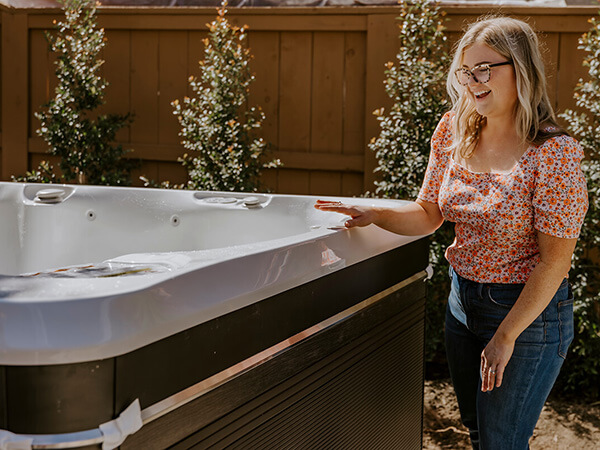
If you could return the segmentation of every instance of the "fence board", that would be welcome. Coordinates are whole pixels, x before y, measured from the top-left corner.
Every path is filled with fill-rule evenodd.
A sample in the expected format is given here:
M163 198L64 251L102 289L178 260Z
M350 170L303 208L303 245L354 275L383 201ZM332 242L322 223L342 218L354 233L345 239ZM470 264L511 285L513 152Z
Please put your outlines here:
M158 31L136 31L131 33L131 73L130 77L131 89L131 105L132 111L135 115L135 120L131 126L131 139L133 143L156 143L158 139L158 107L157 94L159 89L158 44Z
M279 149L287 151L297 151L308 152L310 147L311 121L310 117L311 109L311 84L312 62L312 34L307 32L281 32L280 68L279 109Z
M366 76L365 103L365 143L364 190L371 190L376 177L373 172L377 165L374 153L369 151L367 145L370 140L379 134L379 123L373 115L373 111L383 106L388 110L392 103L385 91L383 86L384 78L384 67L387 61L394 61L398 43L398 30L395 15L377 15L368 17Z
M181 164L177 162L162 162L157 165L158 171L157 179L161 181L169 180L173 183L178 184L185 183L187 180L187 173Z
M53 71L53 65L50 60L50 54L48 51L48 44L44 32L40 30L32 30L30 33L30 44L29 63L30 67L29 86L29 136L35 136L40 124L38 119L34 115L35 112L39 112L43 104L47 103L51 95L50 84L51 74Z
M261 133L266 142L273 143L272 150L276 150L279 136L278 123L280 63L280 36L278 32L255 32L249 38L249 45L253 58L250 64L251 71L255 76L255 80L250 86L250 91L248 102L250 106L257 106L261 108L265 115Z
M279 170L277 184L277 193L302 194L306 194L310 193L310 178L309 180L310 172L303 170L288 169L284 170Z
M130 100L130 73L131 55L130 51L131 33L126 30L107 30L106 35L108 40L103 52L104 63L102 69L103 76L109 84L105 92L105 105L99 110L103 113L124 114L131 111ZM130 142L130 127L126 126L117 132L116 139L121 142Z
M574 89L579 79L583 77L588 78L587 71L582 65L582 61L584 57L584 52L577 49L578 43L581 33L562 33L560 40L560 55L558 63L558 67L557 82L560 87L558 94L558 109L563 110L566 108L576 108L573 96Z
M186 94L188 84L186 74L188 66L188 37L186 31L159 31L158 84L158 142L166 144L179 144L180 140L178 134L181 128L170 103L176 99L181 100Z
M342 174L342 189L340 195L348 197L358 195L358 193L363 193L363 177L362 173L352 173L346 172Z
M309 194L314 195L323 195L332 196L339 195L341 191L341 172L321 171L310 171L310 181Z
M557 93L558 87L556 74L557 72L557 66L559 58L559 47L560 35L557 33L540 33L538 37L539 37L545 64L546 78L550 100L555 109L557 106Z
M366 60L366 34L357 32L345 32L344 64L343 107L343 139L342 150L344 154L363 154L364 150L365 136L364 132L365 112L365 98L364 94L365 90L366 76L365 64Z
M312 100L311 117L311 147L312 151L322 152L341 153L342 148L343 96L344 66L344 37L343 33L315 32L313 39Z
M10 175L20 175L25 173L28 168L27 140L28 132L29 104L28 75L29 70L28 63L29 35L27 27L27 16L23 14L10 14L2 11L2 26L1 49L3 59L1 87L3 94L1 100L1 107L4 112L2 128L2 154L1 167L3 179L10 179Z

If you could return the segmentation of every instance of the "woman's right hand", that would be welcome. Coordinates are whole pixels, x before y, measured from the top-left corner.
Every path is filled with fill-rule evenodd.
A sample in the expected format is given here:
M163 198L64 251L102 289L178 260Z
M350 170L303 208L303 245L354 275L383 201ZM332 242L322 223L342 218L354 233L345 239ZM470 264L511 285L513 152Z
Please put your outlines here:
M363 227L375 223L378 218L378 214L376 209L372 207L351 205L346 205L338 201L328 201L318 200L314 206L314 207L322 211L327 211L334 212L350 216L350 220L346 221L344 225L348 228L357 227Z

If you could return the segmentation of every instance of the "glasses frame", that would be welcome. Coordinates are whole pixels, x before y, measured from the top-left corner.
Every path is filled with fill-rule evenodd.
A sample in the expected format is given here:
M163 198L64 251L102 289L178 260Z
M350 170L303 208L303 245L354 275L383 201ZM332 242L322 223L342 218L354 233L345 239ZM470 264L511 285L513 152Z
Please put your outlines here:
M480 64L470 69L463 67L456 70L455 73L458 83L464 86L468 85L471 78L478 83L488 83L491 77L491 68L506 65L511 65L514 63L510 60L491 64ZM487 81L481 81L475 76L474 71L483 68L485 68L487 72ZM469 78L465 84L460 81L460 74L462 73L467 74Z

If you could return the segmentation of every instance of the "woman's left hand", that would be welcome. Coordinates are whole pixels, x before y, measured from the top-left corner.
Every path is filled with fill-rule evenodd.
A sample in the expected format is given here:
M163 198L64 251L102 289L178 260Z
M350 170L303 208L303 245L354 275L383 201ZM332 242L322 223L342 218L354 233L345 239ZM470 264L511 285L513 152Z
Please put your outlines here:
M512 355L515 345L514 341L502 342L496 333L492 338L481 354L481 372L482 384L481 388L483 392L490 391L495 387L500 387L502 383L505 369Z

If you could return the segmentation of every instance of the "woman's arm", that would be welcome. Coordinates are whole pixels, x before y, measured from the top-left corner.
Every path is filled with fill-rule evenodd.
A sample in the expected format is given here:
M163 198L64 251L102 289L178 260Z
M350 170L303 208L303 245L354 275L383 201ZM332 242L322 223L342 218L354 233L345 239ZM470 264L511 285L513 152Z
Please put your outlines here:
M488 391L501 385L505 368L512 355L516 339L543 311L553 298L570 268L572 255L576 245L577 239L565 239L538 232L537 237L540 256L540 261L533 270L521 294L482 353L481 359L482 373L482 391Z
M397 208L382 208L363 206L344 205L339 202L325 201L318 200L314 207L323 211L332 211L353 217L345 223L346 228L361 227L373 224L392 232L403 235L424 235L432 233L440 227L443 222L443 218L439 206L435 203L418 200Z

